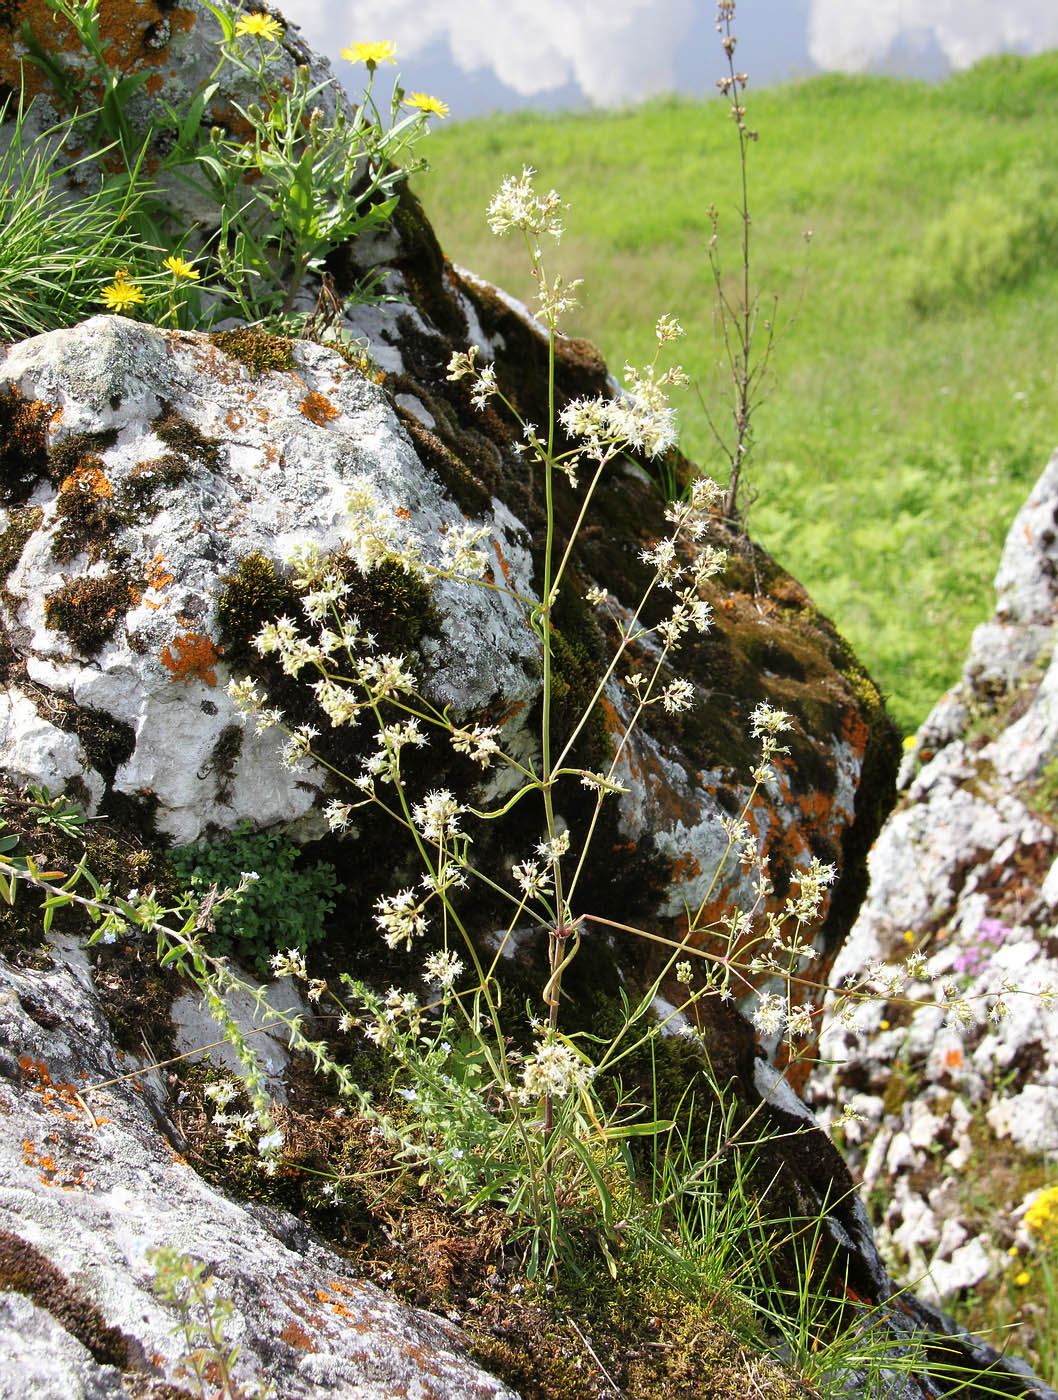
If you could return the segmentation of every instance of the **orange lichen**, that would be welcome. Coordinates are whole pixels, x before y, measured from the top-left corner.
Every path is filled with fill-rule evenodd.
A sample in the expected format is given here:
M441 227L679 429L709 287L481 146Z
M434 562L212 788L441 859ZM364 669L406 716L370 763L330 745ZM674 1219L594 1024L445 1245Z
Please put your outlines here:
M189 32L195 22L195 14L190 10L177 6L163 11L159 5L138 0L108 0L108 4L99 7L99 31L104 44L104 59L107 64L125 73L131 73L147 67L160 68L170 59L167 43L151 49L144 41L149 27L165 21L171 33ZM68 65L80 63L87 68L88 60L75 29L44 0L23 0L17 11L20 23L27 24L45 50L56 55ZM27 99L50 88L44 74L34 65L20 65L18 48L8 45L0 63L0 78L17 87L20 79L25 82ZM89 86L101 101L103 91L96 81Z
M164 647L160 658L163 664L171 673L174 681L181 680L186 685L192 680L199 680L210 686L216 685L215 665L222 652L207 635L191 631L174 637L172 644Z
M314 424L321 427L338 416L338 411L325 396L313 390L299 404L299 411Z
M162 591L174 581L174 576L165 569L164 553L158 552L147 567L145 576L148 586L156 591Z
M296 1320L292 1320L282 1330L279 1335L281 1339L290 1345L304 1351L316 1351L317 1347L311 1336Z
M94 1183L86 1176L83 1168L64 1168L58 1165L51 1155L40 1151L30 1139L23 1141L23 1160L26 1165L36 1168L41 1182L47 1186L58 1186L65 1190L92 1189ZM59 1141L53 1133L49 1137L49 1141Z
M60 494L71 491L81 491L105 498L113 497L113 487L103 471L90 460L79 465L64 479L59 488Z

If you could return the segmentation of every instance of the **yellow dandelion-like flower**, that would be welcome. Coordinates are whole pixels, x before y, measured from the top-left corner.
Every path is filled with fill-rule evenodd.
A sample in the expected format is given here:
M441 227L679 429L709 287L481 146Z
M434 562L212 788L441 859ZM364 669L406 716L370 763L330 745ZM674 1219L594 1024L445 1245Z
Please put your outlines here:
M283 35L283 27L279 20L269 15L258 12L252 12L240 17L236 23L235 30L235 37L250 36L269 41L276 41Z
M1045 1243L1058 1242L1058 1186L1053 1186L1043 1191L1028 1208L1024 1218L1026 1227L1033 1236Z
M881 1030L886 1031L890 1028L890 1021L882 1019L879 1024Z
M449 114L450 109L448 105L439 99L424 93L411 93L405 100L405 105L418 109L429 115L435 115L443 119Z
M141 304L146 300L142 289L129 279L127 272L120 272L115 275L114 281L102 290L99 298L110 311L122 311L135 304Z
M1017 1274L1014 1280L1014 1284L1018 1287L1026 1287L1031 1281L1031 1276L1028 1272L1023 1270Z
M904 932L903 941L907 944L912 944L915 939L915 933L909 929Z
M164 260L164 266L178 279L198 280L201 274L190 263L175 255L171 255Z
M372 71L378 63L384 61L395 62L396 47L391 41L378 41L376 42L358 42L341 50L341 56L353 63L364 63Z

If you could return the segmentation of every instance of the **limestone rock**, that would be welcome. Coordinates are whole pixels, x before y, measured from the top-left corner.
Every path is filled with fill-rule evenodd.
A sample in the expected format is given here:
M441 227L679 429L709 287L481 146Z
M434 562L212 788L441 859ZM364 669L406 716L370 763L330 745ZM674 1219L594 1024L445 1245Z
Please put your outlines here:
M0 1395L48 1400L121 1396L120 1374L176 1382L183 1352L174 1314L153 1295L148 1250L172 1246L208 1264L218 1291L235 1305L228 1341L241 1347L236 1376L245 1383L270 1377L285 1397L386 1400L397 1394L462 1397L466 1400L513 1400L512 1393L469 1360L458 1329L444 1319L403 1306L374 1287L349 1276L344 1260L293 1218L259 1206L250 1211L214 1190L181 1159L159 1127L169 1122L161 1076L145 1072L138 1090L130 1077L85 1098L78 1096L87 1083L129 1074L130 1061L118 1058L82 955L67 944L51 972L19 973L0 960L0 1044L18 1050L15 1078L0 1080L3 1126L0 1136L0 1245L12 1236L41 1259L39 1278L58 1270L80 1302L79 1317L97 1316L95 1327L73 1336L55 1279L39 1288L39 1299L0 1294L0 1353L4 1358ZM48 1006L50 1029L38 1024L24 1007ZM113 1359L123 1348L128 1354L119 1368Z
M846 1144L849 1161L867 1183L903 1200L913 1171L917 1201L932 1200L939 1184L952 1187L939 1209L942 1239L979 1177L1002 1161L1005 1181L1016 1182L1022 1152L1058 1161L1058 1007L1050 992L1058 987L1058 949L1052 886L1058 853L1058 819L1053 775L1058 742L1054 699L1058 676L1058 454L1049 462L1009 531L996 581L995 617L976 629L960 681L924 722L901 773L902 798L871 851L869 894L833 969L834 986L875 966L880 978L897 973L911 952L922 953L924 964L899 995L860 1013L851 1027L829 1018L820 1043L838 1066L813 1076L805 1092L825 1121L835 1121L849 1095L866 1118ZM984 1250L972 1239L930 1269L937 1296L946 1296L1009 1267L1001 1252L1015 1241L1021 1195L1014 1186L1010 1199L992 1200L976 1225L996 1247ZM929 1159L890 1147L880 1156L879 1143L911 1142L934 1149ZM918 1272L908 1239L891 1231L911 1278ZM905 1223L917 1208L904 1204Z

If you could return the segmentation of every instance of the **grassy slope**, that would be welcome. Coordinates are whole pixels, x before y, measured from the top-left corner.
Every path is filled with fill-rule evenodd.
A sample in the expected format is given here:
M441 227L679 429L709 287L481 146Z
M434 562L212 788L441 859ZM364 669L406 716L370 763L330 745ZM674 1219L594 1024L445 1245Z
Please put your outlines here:
M971 629L992 610L991 581L1009 522L1058 440L1058 219L1043 266L993 294L957 296L926 318L914 311L908 296L910 261L921 253L924 230L955 203L992 189L1001 201L1021 187L1021 168L1058 170L1058 54L990 62L937 88L891 80L832 77L750 95L748 119L761 138L749 151L755 281L763 293L778 292L781 333L766 399L759 411L750 481L758 496L748 511L751 530L807 585L821 609L833 616L887 692L895 718L911 730L958 672ZM431 141L432 170L417 185L449 256L520 295L530 295L522 249L487 232L483 209L503 175L531 162L571 205L554 267L585 280L583 307L568 328L597 342L614 366L651 357L653 321L663 310L677 314L688 332L680 354L714 417L721 411L712 294L705 253L710 202L720 210L721 255L732 273L738 258L737 159L725 102L667 101L605 115L491 117L439 130ZM683 448L708 471L723 474L702 406L693 393L682 403Z

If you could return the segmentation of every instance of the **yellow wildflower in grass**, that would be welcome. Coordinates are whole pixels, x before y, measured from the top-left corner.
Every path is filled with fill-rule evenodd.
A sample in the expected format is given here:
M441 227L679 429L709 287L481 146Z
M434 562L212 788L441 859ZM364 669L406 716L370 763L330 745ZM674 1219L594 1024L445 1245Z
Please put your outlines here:
M1026 1287L1031 1281L1031 1276L1028 1272L1023 1270L1017 1274L1014 1280L1015 1286L1020 1287Z
M127 272L122 271L116 274L113 282L102 290L99 298L109 310L117 312L126 310L130 306L143 303L145 299L143 291L129 279Z
M443 119L448 115L450 110L447 104L440 100L424 93L411 93L405 100L405 105L418 109L429 115L436 115Z
M915 933L909 929L903 934L903 941L907 944L913 944L915 937Z
M235 37L250 36L269 41L276 41L283 35L283 27L279 20L269 15L258 12L252 12L240 17L235 25Z
M1053 1186L1043 1191L1027 1209L1024 1219L1026 1227L1032 1235L1045 1245L1058 1243L1058 1186Z
M190 263L175 255L171 255L164 260L164 266L177 278L196 280L200 278L200 273Z
M376 65L381 61L395 62L395 45L389 41L379 41L375 42L358 42L341 50L341 56L353 63L364 62L372 72Z

